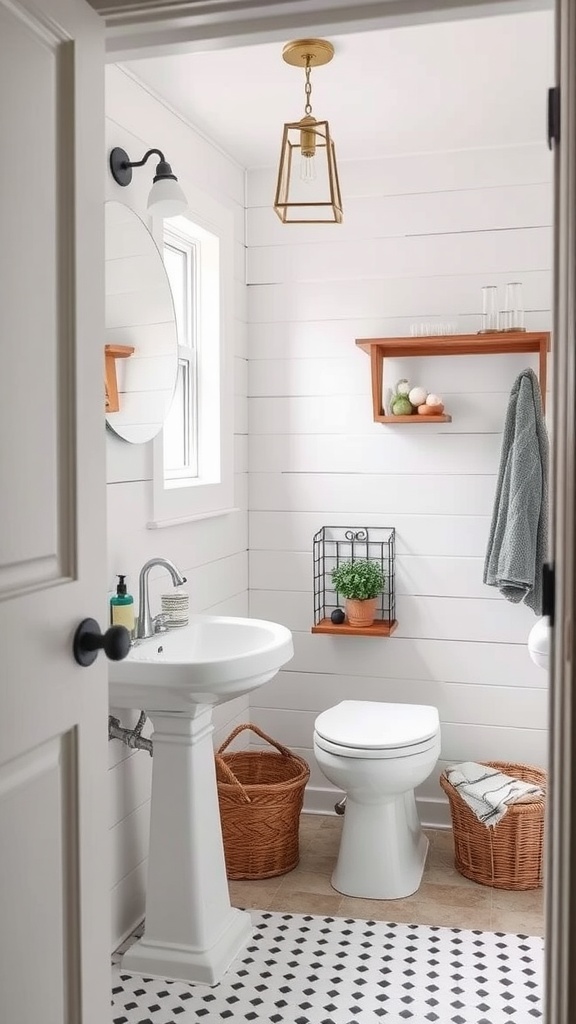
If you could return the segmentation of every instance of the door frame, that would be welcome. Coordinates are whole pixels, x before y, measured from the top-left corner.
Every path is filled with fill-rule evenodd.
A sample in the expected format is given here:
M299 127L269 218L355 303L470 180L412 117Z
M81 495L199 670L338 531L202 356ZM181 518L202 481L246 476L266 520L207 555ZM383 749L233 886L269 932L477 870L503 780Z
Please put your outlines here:
M576 1019L576 979L573 967L576 954L576 874L572 853L576 839L576 797L572 788L572 780L576 772L576 708L571 698L576 674L573 659L573 621L576 596L575 492L576 470L576 135L576 5L573 0L556 0L556 80L561 96L560 134L561 144L556 146L554 190L554 330L552 502L553 506L551 551L555 566L555 606L549 698L549 812L547 816L547 848L545 1016L546 1024L567 1024Z
M576 871L571 862L571 851L576 848L576 797L572 792L572 779L576 774L576 704L570 699L576 674L572 656L572 627L576 594L575 491L576 473L576 0L556 0L556 81L549 84L561 86L561 144L555 153L554 361L552 384L553 405L552 530L550 556L556 567L556 616L553 631L549 695L549 787L546 844L547 875L546 894L545 1020L546 1024L572 1024L576 1019L576 919ZM432 0L364 0L357 4L336 0L278 0L274 2L224 0L89 0L106 21L106 54L109 62L283 40L295 31L316 35L419 24L470 17L491 16L552 8L553 4L544 0Z
M317 35L346 32L355 28L364 31L483 16L490 16L551 8L554 0L358 0L354 3L347 0L235 0L87 0L105 20L107 60L115 61L240 46L286 39L294 31Z

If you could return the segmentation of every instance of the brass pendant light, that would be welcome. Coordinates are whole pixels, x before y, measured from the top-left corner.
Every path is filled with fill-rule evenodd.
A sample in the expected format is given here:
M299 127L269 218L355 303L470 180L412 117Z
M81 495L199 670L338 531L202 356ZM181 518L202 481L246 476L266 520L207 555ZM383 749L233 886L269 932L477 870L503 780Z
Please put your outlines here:
M274 208L283 223L342 223L342 205L334 145L331 135L328 122L316 120L312 113L310 69L330 62L334 54L334 48L329 41L317 39L306 39L288 43L284 46L282 55L285 62L293 66L302 67L305 71L305 101L304 116L298 121L285 124L284 128Z

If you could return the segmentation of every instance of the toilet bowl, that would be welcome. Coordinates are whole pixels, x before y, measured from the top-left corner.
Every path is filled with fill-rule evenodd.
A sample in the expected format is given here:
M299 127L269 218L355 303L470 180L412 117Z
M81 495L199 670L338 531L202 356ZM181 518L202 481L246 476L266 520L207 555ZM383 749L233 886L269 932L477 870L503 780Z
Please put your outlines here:
M437 709L433 706L357 701L344 701L319 715L314 726L314 752L319 767L327 779L346 793L346 806L338 860L331 879L332 886L344 895L373 899L397 899L411 895L419 888L428 850L428 841L422 831L416 807L414 791L433 771L440 753L440 723Z

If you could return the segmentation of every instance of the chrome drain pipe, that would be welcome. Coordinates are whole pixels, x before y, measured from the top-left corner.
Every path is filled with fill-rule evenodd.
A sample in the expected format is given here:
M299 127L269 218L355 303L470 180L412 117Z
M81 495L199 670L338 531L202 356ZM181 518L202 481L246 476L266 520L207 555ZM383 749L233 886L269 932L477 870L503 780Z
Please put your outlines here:
M146 720L146 712L142 709L137 724L133 729L122 727L119 719L113 716L108 716L108 735L109 739L117 739L132 749L144 749L153 757L153 744L151 739L144 738L141 734Z

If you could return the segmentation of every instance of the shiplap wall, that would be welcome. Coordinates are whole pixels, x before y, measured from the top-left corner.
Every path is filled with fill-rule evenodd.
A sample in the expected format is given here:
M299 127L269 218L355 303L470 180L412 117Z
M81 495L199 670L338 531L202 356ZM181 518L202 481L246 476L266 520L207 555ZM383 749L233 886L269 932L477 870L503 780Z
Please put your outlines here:
M224 516L156 530L145 528L151 517L152 444L133 446L107 432L108 472L108 566L110 589L118 572L128 573L129 588L137 600L138 572L145 561L154 556L170 557L186 576L191 610L243 615L247 613L247 377L244 194L244 171L116 66L108 66L106 73L107 151L120 144L133 159L139 159L150 146L163 149L186 193L187 181L235 212L235 292L233 349L230 353L234 360L235 504L239 510ZM133 752L116 740L109 743L112 949L144 915L152 759L144 752ZM144 219L153 170L153 161L144 169L136 170L129 188L119 188L107 173L107 198L127 203ZM215 742L219 743L237 722L248 720L248 698L241 698L214 710ZM161 570L150 575L152 613L160 609L160 594L172 588L169 576ZM136 713L115 712L127 726L136 722Z
M443 395L453 423L385 426L372 423L369 358L353 344L356 338L410 334L410 324L437 320L454 323L459 333L479 330L482 285L498 284L502 306L506 281L523 281L527 329L550 329L551 283L552 165L544 144L501 149L414 156L344 164L340 170L345 209L342 226L281 225L271 208L273 171L248 173L247 254L249 328L250 612L282 622L294 631L296 658L272 681L251 696L251 718L265 730L302 753L313 767L305 805L311 810L331 810L337 795L315 766L312 750L313 721L318 712L346 698L436 704L443 725L440 766L418 792L423 821L444 825L450 818L436 777L448 762L467 759L505 759L544 764L546 755L546 677L528 658L526 640L535 617L527 607L508 604L482 582L482 570L495 487L503 422L511 384L525 366L537 367L532 356L447 357L386 362L387 385L403 376ZM397 532L397 631L391 639L312 636L312 534L323 525L394 526Z

